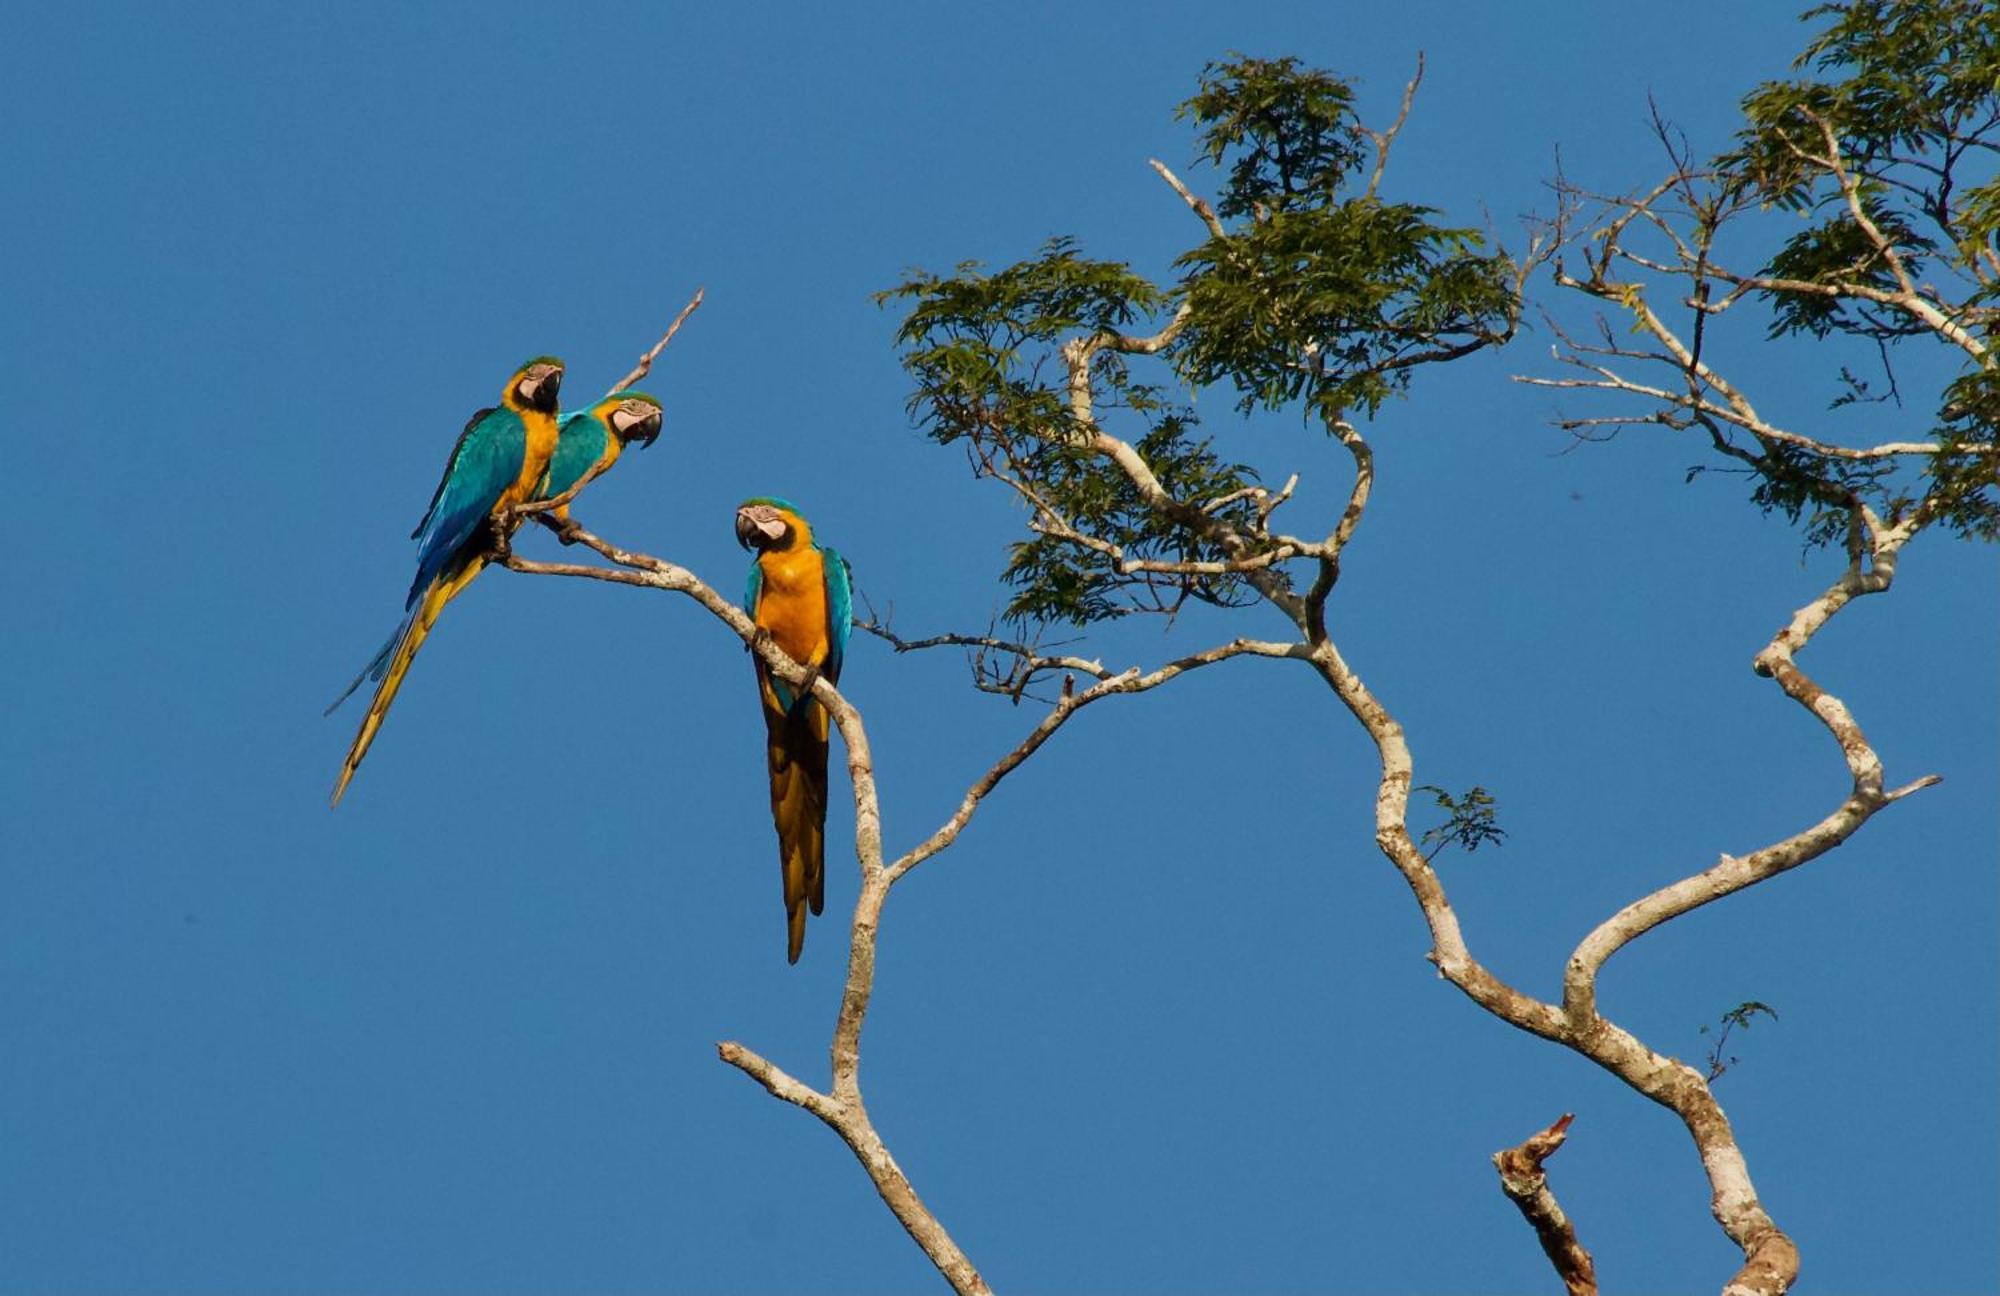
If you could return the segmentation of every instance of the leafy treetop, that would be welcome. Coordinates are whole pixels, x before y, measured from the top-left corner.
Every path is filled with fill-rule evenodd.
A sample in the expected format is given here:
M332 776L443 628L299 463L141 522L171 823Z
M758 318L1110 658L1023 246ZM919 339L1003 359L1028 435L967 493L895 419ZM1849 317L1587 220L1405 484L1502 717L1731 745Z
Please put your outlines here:
M1121 262L1085 258L1071 239L1051 239L1037 257L992 273L966 262L948 276L916 271L880 298L908 303L898 338L915 385L911 415L932 440L964 447L976 472L1003 477L1030 506L1032 538L1016 544L1006 575L1017 592L1006 611L1016 622L1085 624L1138 611L1173 613L1188 600L1230 605L1246 595L1241 571L1136 572L1134 560L1219 565L1228 555L1196 513L1244 535L1256 531L1255 471L1218 452L1200 430L1191 402L1168 393L1225 386L1243 409L1294 406L1336 432L1352 409L1371 416L1425 363L1453 359L1507 339L1519 315L1516 267L1472 231L1438 224L1434 208L1382 201L1375 181L1356 185L1370 152L1389 143L1360 125L1351 82L1288 59L1235 58L1208 66L1178 115L1196 125L1198 159L1226 173L1207 239L1177 260L1178 281L1163 288ZM1113 420L1176 506L1145 497L1095 439ZM1151 380L1134 373L1141 363L1159 368Z

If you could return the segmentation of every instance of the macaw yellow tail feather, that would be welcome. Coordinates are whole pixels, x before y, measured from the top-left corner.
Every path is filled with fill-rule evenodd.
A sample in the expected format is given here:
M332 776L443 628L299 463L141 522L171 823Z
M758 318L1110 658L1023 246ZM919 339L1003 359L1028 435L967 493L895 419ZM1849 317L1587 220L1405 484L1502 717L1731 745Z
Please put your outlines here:
M802 950L808 904L815 915L824 909L824 826L828 780L828 715L817 702L809 702L792 715L778 708L766 685L766 711L772 814L777 829L788 927L787 962L796 963Z
M348 753L330 799L330 806L337 806L379 730L409 668L444 607L476 577L487 562L484 556L476 556L456 573L440 574L424 592L422 599L392 639L333 706L337 707L366 677L380 680L365 716Z

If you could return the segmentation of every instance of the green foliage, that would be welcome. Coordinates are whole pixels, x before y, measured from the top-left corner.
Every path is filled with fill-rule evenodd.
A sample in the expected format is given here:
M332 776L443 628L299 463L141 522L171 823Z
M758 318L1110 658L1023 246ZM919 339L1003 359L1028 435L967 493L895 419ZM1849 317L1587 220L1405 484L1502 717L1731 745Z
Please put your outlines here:
M1824 188L1825 172L1799 153L1824 153L1824 142L1816 118L1832 129L1848 159L1864 174L1880 174L1910 156L1927 155L1955 163L1971 140L1991 127L1996 87L2000 85L2000 12L1985 0L1851 0L1808 9L1804 20L1832 17L1831 24L1810 42L1793 66L1812 69L1820 75L1764 84L1743 101L1747 124L1736 151L1723 159L1731 171L1768 201L1804 210ZM1916 193L1935 208L1950 198L1938 184L1919 184Z
M1176 378L1194 389L1222 385L1248 407L1295 404L1330 425L1352 407L1371 413L1409 383L1409 370L1505 340L1519 309L1507 259L1484 250L1476 233L1435 223L1433 209L1346 191L1371 155L1349 82L1290 60L1235 57L1207 68L1178 115L1196 126L1198 155L1226 174L1216 211L1233 225L1179 259L1180 283L1164 290L1117 262L1087 259L1066 239L1053 240L1031 259L992 273L969 261L947 276L918 271L880 297L908 309L897 338L916 388L909 404L915 422L932 440L965 448L975 472L1006 478L1036 510L1060 520L1014 546L1006 574L1016 591L1008 615L1024 622L1084 624L1141 610L1171 613L1189 599L1229 606L1247 595L1241 576L1165 576L1122 571L1103 546L1114 546L1125 558L1212 562L1228 556L1201 532L1203 515L1251 532L1257 521L1255 501L1214 502L1255 483L1255 472L1195 434L1191 410L1162 396L1158 383ZM1139 449L1174 504L1148 503L1091 441L1099 427ZM1093 340L1111 343L1095 351L1084 419L1073 406L1063 346ZM1184 308L1178 336L1158 354L1119 350L1120 334L1156 334ZM1100 541L1096 547L1061 534L1065 525ZM1157 380L1135 378L1136 366L1155 366Z
M1749 1031L1755 1016L1760 1013L1769 1016L1774 1023L1779 1018L1774 1008L1755 1000L1744 1002L1723 1014L1718 1023L1719 1029L1714 1035L1707 1057L1709 1065L1707 1078L1711 1083L1741 1061L1739 1057L1724 1055L1729 1035L1735 1030ZM1699 1027L1699 1034L1711 1034L1709 1025Z
M1193 312L1175 353L1181 373L1195 385L1226 383L1238 390L1242 408L1277 408L1304 397L1327 422L1357 407L1372 415L1390 395L1405 388L1415 364L1448 359L1506 339L1518 308L1506 258L1486 252L1476 231L1434 224L1432 207L1385 203L1372 193L1343 193L1367 160L1367 133L1356 118L1350 82L1289 60L1237 58L1205 68L1199 91L1178 109L1200 127L1198 155L1229 175L1217 212L1238 225L1179 258L1183 292Z
M976 472L1017 481L1073 528L1121 548L1128 558L1215 561L1223 556L1213 544L1162 520L1146 505L1125 475L1097 453L1068 403L1059 347L1072 337L1118 332L1165 306L1165 294L1121 263L1084 259L1068 238L1048 242L1039 257L990 274L967 262L948 278L919 272L878 299L914 302L899 331L904 365L918 384L909 404L918 426L937 443L964 445ZM1006 615L1017 622L1085 624L1138 611L1171 611L1188 599L1227 606L1241 597L1239 577L1158 577L1119 572L1098 552L1046 533L1014 545L1004 576L1016 591ZM1248 467L1223 461L1195 431L1193 412L1165 400L1157 388L1134 380L1122 356L1107 352L1094 365L1094 411L1101 418L1120 412L1143 423L1137 444L1165 488L1180 498L1207 500L1243 489L1257 480ZM1216 516L1244 522L1252 505L1246 499L1217 509Z
M1891 293L1898 287L1887 258L1876 242L1852 219L1835 218L1794 235L1766 266L1767 274L1787 279L1834 286L1856 285ZM1770 336L1804 332L1823 339L1836 332L1882 340L1921 335L1931 331L1921 320L1884 312L1851 295L1834 296L1795 292L1763 293L1775 312ZM1905 270L1915 278L1923 273L1924 255L1935 249L1934 242L1917 232L1900 212L1886 210L1870 213L1877 226L1904 260Z
M1194 312L1176 354L1183 374L1194 384L1231 383L1241 393L1243 406L1280 407L1304 396L1329 420L1356 406L1372 415L1390 395L1406 388L1414 365L1459 356L1506 337L1516 305L1505 258L1483 253L1477 232L1432 224L1432 209L1362 197L1321 206L1288 208L1185 254L1178 263L1189 272L1183 286Z
M1082 625L1138 611L1173 611L1187 599L1223 606L1237 605L1247 597L1239 576L1136 577L1105 570L1092 553L1056 536L1042 535L1015 545L1004 577L1017 591L1005 614L1014 621ZM1128 557L1212 562L1221 552L1186 529L1164 528L1126 475L1094 453L1043 444L1032 449L1037 485L1063 500L1068 521L1079 530L1120 547ZM1222 462L1207 440L1194 438L1192 414L1183 410L1164 412L1137 445L1169 492L1181 498L1212 499L1239 489L1256 479L1247 466ZM1242 501L1219 511L1243 521L1250 504Z
M1485 787L1475 785L1460 798L1435 785L1421 785L1413 791L1430 793L1447 818L1443 823L1425 831L1419 841L1420 847L1428 848L1425 859L1433 859L1446 845L1456 845L1472 854L1482 845L1501 845L1506 834L1497 824L1495 800Z
M1228 181L1216 210L1224 219L1274 214L1300 208L1323 207L1332 202L1339 187L1367 161L1366 137L1354 113L1352 83L1329 73L1301 67L1297 59L1264 60L1235 55L1230 60L1205 66L1197 93L1178 107L1177 119L1192 119L1199 129L1198 154L1213 167L1229 164Z
M1758 86L1743 102L1745 122L1734 149L1716 160L1725 196L1796 211L1809 222L1770 259L1763 274L1831 291L1788 287L1764 293L1773 310L1772 334L1863 338L1881 347L1884 365L1892 364L1890 347L1921 336L1948 342L1934 320L1881 299L1903 289L1889 257L1866 227L1872 225L1902 261L1904 273L1978 348L1996 345L1994 250L2000 242L2000 11L1987 0L1849 0L1810 9L1804 17L1827 22L1793 65L1800 75ZM1967 355L1967 372L1948 386L1930 433L1942 448L1925 469L1928 484L1838 459L1780 447L1754 458L1754 503L1807 525L1809 541L1826 544L1845 534L1845 502L1859 498L1887 516L1909 508L1921 494L1942 524L1963 535L1992 539L2000 518L1995 455L1975 448L2000 438L1994 375ZM1854 403L1857 386L1849 374L1839 405ZM1836 156L1852 188L1852 198L1829 162Z
M1763 446L1758 453L1742 452L1740 457L1747 467L1694 467L1688 471L1688 481L1706 472L1747 475L1752 480L1751 501L1766 513L1780 513L1790 522L1804 527L1807 546L1816 547L1838 543L1849 533L1853 501L1873 496L1893 513L1904 500L1894 495L1893 466L1879 460L1830 459L1808 449L1780 442Z
M1971 453L1956 448L1972 444L1992 444L2000 434L2000 372L1982 368L1963 375L1947 386L1936 436L1948 450L1936 456L1926 469L1929 496L1938 503L1940 522L1960 537L1991 541L2000 538L2000 463L1992 453Z
M917 271L905 283L877 295L878 303L906 297L914 302L898 333L898 342L906 347L925 342L981 342L1001 361L1027 341L1054 341L1074 332L1090 333L1120 330L1164 302L1166 294L1122 263L1090 260L1078 254L1074 239L1059 236L1046 242L1039 257L986 276L975 261L961 263L951 278ZM965 380L977 384L987 376L982 368L966 372Z

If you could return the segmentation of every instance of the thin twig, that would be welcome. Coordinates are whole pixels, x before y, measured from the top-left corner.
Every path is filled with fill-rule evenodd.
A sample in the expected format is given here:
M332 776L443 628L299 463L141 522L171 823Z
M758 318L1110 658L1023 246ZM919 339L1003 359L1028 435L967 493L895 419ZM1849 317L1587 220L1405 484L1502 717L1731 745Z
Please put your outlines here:
M606 397L629 388L648 374L654 362L672 340L682 325L704 299L705 289L698 287L694 295L678 314L664 334L641 359L637 367L607 391ZM555 497L519 503L511 510L515 515L558 514L605 470L605 464L595 464L568 489ZM569 526L543 517L543 520L567 540L571 539Z
M693 296L677 315L664 334L640 359L637 365L609 390L606 395L627 389L647 376L653 363L672 339L689 316L703 303L706 287L698 287Z
M1066 670L1087 674L1098 679L1110 678L1113 674L1098 660L1062 655L1043 654L1035 646L994 637L951 633L931 636L915 640L905 640L877 620L857 620L853 627L883 639L898 654L940 647L955 647L983 649L1012 654L1031 664L1035 671Z
M1364 197L1374 197L1385 174L1391 146L1407 120L1415 96L1424 74L1425 64L1423 52L1419 50L1415 72L1405 87L1398 113L1393 123L1386 131L1378 132L1372 130L1366 131L1376 147L1377 158L1364 193Z
M1304 644L1239 639L1177 659L1147 673L1135 667L1105 678L1080 693L1066 686L1062 696L1050 711L1014 748L998 760L970 787L955 813L929 837L887 867L888 878L892 882L951 845L973 816L981 803L1007 775L1035 753L1069 718L1084 707L1111 695L1140 693L1154 689L1187 672L1244 655L1271 657L1304 657Z

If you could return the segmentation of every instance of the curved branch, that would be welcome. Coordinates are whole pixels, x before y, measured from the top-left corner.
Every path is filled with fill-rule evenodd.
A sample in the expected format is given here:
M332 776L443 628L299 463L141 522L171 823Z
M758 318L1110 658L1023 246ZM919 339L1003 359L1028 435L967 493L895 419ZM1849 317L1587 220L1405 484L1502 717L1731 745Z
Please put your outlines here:
M1856 525L1867 534L1845 572L1827 591L1799 609L1788 624L1757 655L1752 666L1759 674L1774 678L1785 693L1820 721L1839 745L1851 779L1850 793L1834 811L1809 828L1740 858L1724 853L1716 865L1631 903L1599 925L1575 948L1565 969L1564 1008L1574 1022L1586 1023L1596 1015L1595 981L1604 962L1635 938L1678 916L1816 858L1844 842L1881 808L1940 780L1930 775L1899 789L1884 791L1881 762L1843 703L1802 672L1792 659L1823 625L1852 599L1889 589L1900 549L1922 526L1928 515L1916 513L1895 527L1884 529L1865 506L1856 506Z
M1380 768L1375 810L1377 846L1407 882L1429 927L1433 947L1426 956L1438 969L1439 973L1488 1011L1519 1028L1551 1040L1564 1041L1567 1023L1560 1009L1513 988L1473 958L1438 875L1410 835L1407 825L1408 800L1413 781L1413 759L1402 727L1347 664L1329 637L1312 644L1307 657L1367 732L1379 752Z
M790 658L737 607L684 567L612 545L577 525L572 536L616 566L541 563L506 554L504 564L522 573L575 577L657 589L692 597L764 660L776 676L800 688L808 683L839 729L846 749L856 817L855 844L862 880L850 932L848 971L831 1047L832 1092L814 1090L738 1042L718 1045L719 1058L749 1075L775 1096L811 1112L836 1132L851 1149L884 1201L960 1296L990 1296L987 1285L932 1212L925 1206L871 1123L861 1096L858 1073L860 1036L872 994L876 946L882 905L893 881L882 867L879 805L867 735L860 714L825 677Z
M1191 192L1173 171L1157 159L1149 159L1149 164L1161 177L1186 203L1208 230L1213 238L1222 239L1227 237L1227 233L1211 204L1205 199Z
M846 1142L871 1178L884 1202L961 1296L990 1296L990 1288L924 1204L868 1119L857 1098L845 1099L823 1094L798 1081L761 1056L732 1040L717 1045L720 1059L750 1076L774 1096L803 1108L818 1117Z
M1933 775L1893 791L1883 790L1880 762L1843 705L1796 668L1792 655L1850 599L1889 588L1900 548L1929 520L1921 508L1895 527L1884 528L1864 506L1856 505L1852 561L1838 582L1800 610L1756 657L1755 665L1825 725L1842 750L1853 785L1849 795L1834 812L1810 828L1740 859L1725 854L1717 865L1630 904L1594 929L1572 954L1564 971L1564 1010L1571 1045L1681 1116L1695 1142L1713 1188L1712 1212L1727 1234L1744 1249L1745 1262L1725 1293L1770 1295L1786 1291L1798 1273L1798 1250L1761 1205L1733 1132L1705 1077L1683 1063L1661 1057L1600 1015L1596 1002L1596 978L1604 962L1634 938L1686 912L1806 863L1845 841L1882 807L1938 781Z
M1309 636L1317 642L1326 638L1325 604L1339 578L1341 554L1362 521L1372 493L1374 466L1372 450L1354 427L1345 418L1332 421L1330 427L1355 460L1355 478L1347 505L1319 552L1320 568L1304 602L1305 627Z
M1069 718L1084 707L1110 695L1146 692L1194 669L1244 655L1272 657L1304 657L1304 644L1239 639L1172 661L1146 674L1135 667L1108 677L1078 694L1069 690L1017 746L1001 758L969 788L957 810L939 829L888 867L887 876L892 883L929 858L950 846L973 816L983 800L1009 774L1044 744Z

